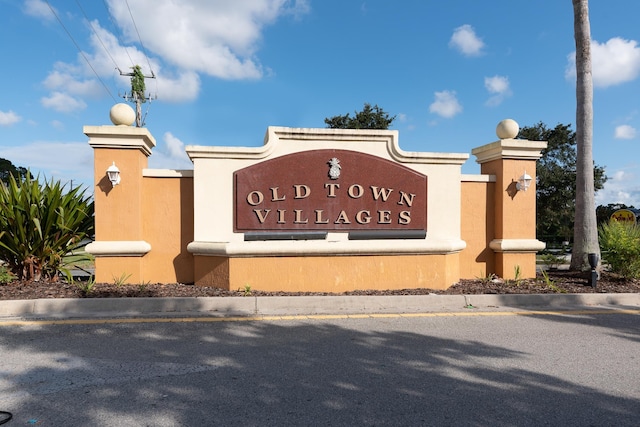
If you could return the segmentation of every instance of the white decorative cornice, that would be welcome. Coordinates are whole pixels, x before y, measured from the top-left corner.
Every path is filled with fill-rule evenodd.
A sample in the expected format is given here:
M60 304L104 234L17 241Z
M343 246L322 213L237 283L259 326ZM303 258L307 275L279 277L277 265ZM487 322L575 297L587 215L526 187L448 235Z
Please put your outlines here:
M418 163L441 164L462 165L470 156L466 153L448 153L414 152L403 151L398 144L399 131L393 130L306 128L268 127L264 140L264 145L259 147L197 146L191 145L184 147L191 160L199 158L212 158L253 159L257 160L265 158L275 151L277 144L281 142L297 142L304 144L311 142L321 143L340 142L346 142L352 144L365 143L369 144L374 143L384 144L391 158L401 163ZM305 149L302 145L300 152Z
M146 156L150 156L152 151L156 144L155 138L151 134L148 129L128 126L84 126L83 131L89 138L89 145L94 148L113 148L138 149L143 152Z
M541 156L541 151L547 147L547 141L534 141L515 139L504 139L480 147L474 148L471 153L476 157L476 162L480 164L499 159L532 160L538 160Z
M124 256L139 257L144 255L151 250L151 245L144 241L94 241L86 246L85 251L95 256Z
M187 145L185 148L186 153L192 161L196 159L255 159L257 160L266 158L273 150L274 146L272 144L258 147L241 147L219 146L201 146Z
M469 182L488 183L492 183L496 182L496 176L494 175L467 174L466 174L462 174L464 175L461 175L461 182Z
M329 241L324 240L286 241L219 242L209 242L195 241L188 244L187 250L194 255L209 256L242 257L259 256L263 257L282 256L330 256L359 255L413 255L436 254L450 254L457 253L466 248L466 242L458 239L407 239L405 240L351 240Z
M191 169L182 170L164 169L142 169L142 177L165 178L193 178L195 172Z
M490 248L496 252L538 252L546 248L546 244L536 239L494 239L489 244Z

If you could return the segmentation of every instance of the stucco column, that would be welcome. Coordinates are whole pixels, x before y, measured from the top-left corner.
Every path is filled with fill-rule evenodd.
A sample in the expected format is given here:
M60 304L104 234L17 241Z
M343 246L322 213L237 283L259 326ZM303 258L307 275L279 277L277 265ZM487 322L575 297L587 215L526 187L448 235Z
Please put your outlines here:
M536 162L541 156L541 151L547 146L547 142L515 139L519 131L519 126L515 121L508 119L499 123L496 132L500 140L471 150L477 161L481 166L481 173L496 176L495 195L495 235L489 246L495 253L495 274L506 279L525 278L536 277L536 253L544 248L545 244L536 239ZM519 189L518 180L525 174L531 176L531 185L527 190Z
M152 248L144 239L144 226L142 192L143 169L147 168L148 158L156 141L147 129L131 127L136 115L127 104L118 104L111 109L112 126L84 126L83 131L89 138L89 143L94 151L95 241L88 245L86 251L96 256L96 282L111 282L124 279L126 283L143 283L145 279L142 273L142 257ZM114 186L107 176L106 171L113 164L120 170L120 183Z

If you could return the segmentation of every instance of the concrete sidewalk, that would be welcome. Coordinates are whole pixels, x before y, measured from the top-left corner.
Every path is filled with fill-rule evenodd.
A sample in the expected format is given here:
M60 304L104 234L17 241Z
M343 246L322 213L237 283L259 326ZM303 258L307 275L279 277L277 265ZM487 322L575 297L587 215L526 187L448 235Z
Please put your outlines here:
M298 316L309 315L346 315L369 314L448 313L475 311L522 311L612 309L640 310L640 293L635 293L621 294L552 294L456 295L368 296L322 296L246 297L164 298L105 298L16 300L0 301L0 321L11 319L49 319L104 318L168 317L204 317Z

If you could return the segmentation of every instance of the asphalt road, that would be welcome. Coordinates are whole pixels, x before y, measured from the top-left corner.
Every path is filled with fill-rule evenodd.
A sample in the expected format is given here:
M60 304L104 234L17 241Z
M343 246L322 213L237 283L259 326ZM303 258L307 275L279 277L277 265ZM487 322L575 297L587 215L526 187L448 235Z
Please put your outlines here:
M71 426L494 426L636 426L640 424L640 316L633 314L547 314L481 313L464 317L448 314L348 318L344 316L303 319L208 321L204 319L172 323L160 321L108 323L47 324L43 323L0 324L0 410L10 410L15 418L6 425Z

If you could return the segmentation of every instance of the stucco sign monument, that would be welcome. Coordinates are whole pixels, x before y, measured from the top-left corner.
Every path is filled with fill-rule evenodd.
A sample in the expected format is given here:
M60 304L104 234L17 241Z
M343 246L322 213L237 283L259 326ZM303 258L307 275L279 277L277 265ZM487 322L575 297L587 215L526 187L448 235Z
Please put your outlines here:
M535 238L535 189L521 192L516 180L532 171L546 143L516 139L518 124L507 119L497 126L498 141L472 149L481 170L479 175L463 175L460 168L469 157L468 153L405 152L399 146L399 132L390 130L351 130L268 127L262 146L246 147L228 145L188 146L184 149L194 164L192 170L148 170L147 163L156 141L147 129L131 127L130 117L119 117L131 107L120 105L112 110L113 126L85 126L84 131L94 152L96 240L86 250L96 256L96 280L108 282L126 274L129 283L188 283L232 289L245 288L268 291L339 292L369 289L446 288L462 278L484 277L494 274L509 279L517 270L521 278L535 276L535 253L545 246ZM120 172L119 184L113 185L104 172L117 167Z

